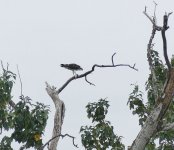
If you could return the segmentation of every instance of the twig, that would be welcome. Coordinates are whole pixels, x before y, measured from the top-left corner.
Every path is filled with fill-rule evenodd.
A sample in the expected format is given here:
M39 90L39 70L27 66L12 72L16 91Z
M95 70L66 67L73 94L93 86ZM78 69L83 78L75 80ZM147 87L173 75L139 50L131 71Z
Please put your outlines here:
M71 81L72 81L76 79L85 77L85 79L89 84L93 85L95 85L87 80L87 76L93 72L94 72L95 68L95 67L104 68L112 68L116 67L125 66L135 70L137 71L139 70L135 68L135 64L132 66L128 64L124 64L110 65L100 65L94 64L96 65L93 65L92 69L80 75L74 76L69 79L64 83L62 87L57 90L58 95ZM113 62L113 57L115 54L115 52L112 56L112 60Z
M85 81L91 85L95 86L96 85L92 83L87 80L87 76L85 76Z
M153 19L147 14L146 8L145 6L145 11L143 11L143 13L151 22L156 30L161 31L162 29L163 28L157 25L155 20Z
M23 89L22 91L23 87L22 82L19 70L18 65L17 66L17 70L20 82L21 88L21 96L23 95L23 91L22 93Z
M157 3L154 1L153 1L155 5L154 12L154 19L155 23L157 23L156 20L157 22L156 17L156 9Z
M116 54L115 52L112 56L112 64L114 67L114 60L113 59L115 54Z
M1 62L1 66L4 72L4 69L5 71L3 64L2 59Z
M63 135L62 134L58 135L52 138L37 150L43 150L45 146L49 145L49 143L53 140L58 137L62 137L63 138L67 136L71 138L72 138L73 144L77 149L78 147L77 143L76 145L75 142L75 137L72 136L68 134Z

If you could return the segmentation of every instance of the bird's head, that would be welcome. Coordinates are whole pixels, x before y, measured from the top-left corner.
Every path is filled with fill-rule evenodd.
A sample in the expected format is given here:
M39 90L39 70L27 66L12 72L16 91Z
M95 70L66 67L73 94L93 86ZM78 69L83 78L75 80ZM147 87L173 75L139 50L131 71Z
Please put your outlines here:
M59 65L62 67L64 67L64 64Z

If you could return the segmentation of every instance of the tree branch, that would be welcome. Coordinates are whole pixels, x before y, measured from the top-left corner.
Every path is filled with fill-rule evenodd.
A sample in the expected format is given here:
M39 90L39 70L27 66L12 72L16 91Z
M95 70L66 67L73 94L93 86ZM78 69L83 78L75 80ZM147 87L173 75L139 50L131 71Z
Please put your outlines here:
M152 61L153 63L152 57L151 53L152 54L153 45L152 42L154 38L156 31L156 29L154 25L153 26L153 27L151 35L147 48L147 56L150 69L152 76L152 84L154 91L155 99L157 99L159 94L158 95L158 90L156 85L156 81L157 81L154 67Z
M73 145L77 148L79 147L77 146L79 145L75 144L75 137L72 136L68 134L63 135L62 134L58 135L54 137L49 140L47 141L49 142L47 142L37 150L43 150L48 144L49 146L49 143L53 140L58 137L62 137L63 138L67 136L71 138L72 138Z
M174 123L167 123L169 124L165 124L162 129L162 131L167 131L172 129L173 131L174 129Z
M152 18L147 14L147 12L146 12L146 7L145 7L145 10L143 11L143 13L151 22L152 23L155 29L159 31L161 31L162 30L162 27L159 26L156 24L156 17L155 16ZM156 14L154 13L154 14ZM155 9L156 9L156 8ZM155 12L155 11L154 11Z
M92 83L87 80L87 76L85 76L85 81L91 85L95 86L96 85Z
M168 15L166 14L164 15L163 20L163 27L161 31L163 42L163 50L164 56L166 63L167 66L169 70L171 69L171 65L169 59L168 60L167 47L167 42L165 34L166 30L169 28L168 24L168 20L169 16L173 13L169 13Z
M115 52L112 56L111 61L112 59L112 64L114 67L114 60L113 59L116 53Z
M57 90L58 95L71 81L72 81L76 79L82 78L85 77L85 79L87 82L88 83L91 85L95 85L87 80L87 76L93 72L94 72L96 67L101 68L112 68L116 67L125 66L135 70L137 71L139 70L135 68L135 64L132 66L128 64L120 64L114 65L114 63L113 58L116 53L115 52L112 56L112 60L111 58L112 61L112 65L100 65L96 64L92 66L92 69L80 75L74 76L69 79L64 83L62 87Z
M172 12L164 15L163 20L163 27L158 26L156 23L156 15L155 17L156 5L158 5L154 2L155 3L155 7L153 19L148 15L146 11L146 7L145 6L145 11L143 12L148 19L152 22L153 26L152 33L148 44L147 51L147 55L150 68L152 76L152 81L153 79L152 87L153 85L155 98L156 100L158 97L159 96L157 87L155 85L156 81L156 77L154 69L152 62L151 52L153 47L152 41L153 41L156 31L161 31L163 43L163 50L164 56L166 63L167 66L169 70L171 69L171 65L169 59L168 60L167 49L167 42L165 34L166 30L169 28L168 25L168 20L169 16L173 13ZM167 79L166 82L164 85L164 90L168 81ZM167 78L169 78L170 74L169 72Z
M20 82L21 90L21 97L23 94L23 86L22 81L19 70L18 65L17 66L17 70Z

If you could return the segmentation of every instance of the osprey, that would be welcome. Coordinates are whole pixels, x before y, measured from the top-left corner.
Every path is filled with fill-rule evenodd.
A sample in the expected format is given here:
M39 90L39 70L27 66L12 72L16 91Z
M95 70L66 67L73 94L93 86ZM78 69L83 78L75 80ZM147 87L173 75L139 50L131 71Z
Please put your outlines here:
M72 73L76 75L76 73L75 71L83 70L80 66L74 63L70 63L72 64L61 64L61 67L63 67L74 72Z

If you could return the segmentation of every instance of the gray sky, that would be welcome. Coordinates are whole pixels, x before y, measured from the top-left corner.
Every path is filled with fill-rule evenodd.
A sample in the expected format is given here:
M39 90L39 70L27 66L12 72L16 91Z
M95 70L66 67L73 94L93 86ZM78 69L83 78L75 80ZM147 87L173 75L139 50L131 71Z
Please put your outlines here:
M51 136L53 124L54 110L54 106L52 101L45 91L45 81L59 88L72 76L71 72L60 67L60 63L76 63L82 66L85 72L91 68L93 64L110 64L112 53L117 52L115 63L123 63L132 65L135 63L139 71L137 72L126 67L102 69L98 69L87 78L97 86L93 87L86 83L84 79L80 79L72 82L61 92L60 97L65 103L66 107L66 111L62 134L67 133L76 137L76 142L82 150L79 132L80 126L85 125L90 123L86 116L86 112L85 107L88 102L93 102L107 97L111 105L109 111L108 118L114 126L117 134L123 136L123 143L130 146L140 129L138 126L138 121L136 116L132 116L131 112L126 104L130 93L133 87L129 86L132 82L141 85L141 90L144 90L144 84L148 75L148 68L146 54L147 43L149 39L151 31L151 23L143 14L144 6L148 6L147 10L149 14L153 15L154 4L152 0L122 0L118 1L112 0L66 0L62 1L54 0L46 1L48 0L17 0L13 1L7 0L4 1L0 0L0 45L1 59L4 63L9 62L11 70L17 73L16 66L18 63L23 84L23 94L30 97L35 101L41 102L51 106L51 111L46 130L44 139L45 143ZM157 10L158 24L161 25L164 12L174 11L174 2L171 0L157 1L158 5ZM174 38L174 18L172 14L169 20L170 29L167 33L168 40L169 58L174 48L172 41ZM64 150L70 149L75 150L72 143L71 139L65 138L59 142L59 149ZM18 78L16 84L13 90L14 98L16 103L20 94L20 84ZM158 32L156 40L156 48L162 57L161 36Z

